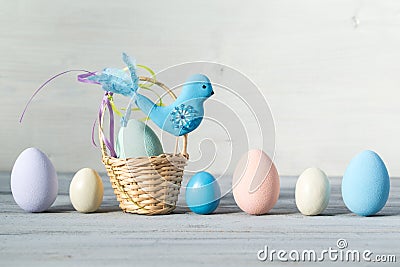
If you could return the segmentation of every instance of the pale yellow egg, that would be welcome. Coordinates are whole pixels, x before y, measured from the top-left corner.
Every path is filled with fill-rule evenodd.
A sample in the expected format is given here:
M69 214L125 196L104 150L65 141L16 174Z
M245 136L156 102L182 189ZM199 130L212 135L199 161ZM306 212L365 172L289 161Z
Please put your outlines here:
M295 191L295 197L296 205L300 212L304 215L317 215L323 212L326 208L329 202L330 194L330 183L325 173L321 170L317 168L309 168L304 171L300 176L297 181Z
M103 184L101 178L95 170L89 168L85 168L78 171L74 176L71 182L69 191L71 203L76 210L83 213L88 213L96 211L100 206L102 202L103 198L104 189Z

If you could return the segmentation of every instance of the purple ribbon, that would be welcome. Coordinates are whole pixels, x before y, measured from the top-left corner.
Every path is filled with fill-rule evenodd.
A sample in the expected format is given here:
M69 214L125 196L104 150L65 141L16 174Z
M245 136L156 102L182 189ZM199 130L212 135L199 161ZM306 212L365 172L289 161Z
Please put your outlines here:
M68 70L57 74L53 76L43 83L33 94L28 101L20 117L19 122L21 123L29 105L32 101L35 96L39 93L41 89L53 80L57 78L58 77L71 72L85 72L84 74L78 76L78 80L81 81L80 78L79 76L84 76L82 77L86 78L90 76L95 75L95 72L91 72L86 70L82 70L78 69L80 70ZM88 83L92 83L93 82L89 80L83 81L82 79L82 82Z
M100 83L95 81L89 80L87 78L96 74L96 72L89 72L87 73L81 74L77 76L77 79L79 82L91 84L100 84Z
M99 118L100 127L102 128L101 122L102 120L103 115L103 111L105 107L108 109L109 113L110 120L109 127L109 131L110 139L108 140L105 136L104 132L102 132L103 141L110 153L110 156L115 157L117 157L114 147L114 116L110 101L109 100L109 96L113 95L114 94L110 92L106 92L101 103L99 113Z
M109 135L110 133L110 140L106 139L104 132L102 132L103 141L110 153L111 157L116 157L116 153L114 147L114 116L110 101L108 97L114 95L110 92L106 92L101 103L99 113L99 121L101 124L101 119L103 115L103 111L106 106L109 111L110 123ZM58 77L71 72L84 72L84 74L77 75L77 79L79 82L91 84L101 84L95 81L89 80L87 78L96 74L97 73L81 69L75 70L68 70L57 74L53 76L47 80L37 89L35 91L28 101L20 117L19 121L21 124L29 105L37 94L49 83ZM92 130L92 143L96 146L94 139L94 132L96 123L95 119Z
M103 141L110 153L110 156L115 157L117 157L114 146L114 115L111 104L109 98L114 94L111 92L106 92L103 98L99 109L98 120L100 124L101 129L102 129L102 125L101 124L103 115L103 111L107 108L109 112L110 121L109 126L110 126L109 131L110 139L107 139L103 131L101 132L102 137ZM95 75L95 73L85 73L77 76L78 81L81 82L91 84L100 84L98 82L86 79L89 77ZM96 119L95 121L92 128L92 143L96 146L94 135L96 123L97 121Z

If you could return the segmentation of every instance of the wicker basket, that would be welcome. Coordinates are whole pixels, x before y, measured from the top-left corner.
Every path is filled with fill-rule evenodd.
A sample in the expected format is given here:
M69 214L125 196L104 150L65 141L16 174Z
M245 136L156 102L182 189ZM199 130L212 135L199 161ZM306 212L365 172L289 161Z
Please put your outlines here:
M108 155L106 146L103 140L103 121L104 115L102 115L99 125L99 133L102 155L102 161L105 166L120 207L124 212L149 215L164 214L171 213L175 208L179 193L185 165L188 158L187 149L187 135L183 135L183 149L181 153L177 153L177 144L175 147L175 152L171 154L166 153L158 156L148 157L129 158L125 159L112 157ZM146 81L155 84L167 91L172 98L176 99L175 94L166 86L162 83L147 77L138 77L142 81Z

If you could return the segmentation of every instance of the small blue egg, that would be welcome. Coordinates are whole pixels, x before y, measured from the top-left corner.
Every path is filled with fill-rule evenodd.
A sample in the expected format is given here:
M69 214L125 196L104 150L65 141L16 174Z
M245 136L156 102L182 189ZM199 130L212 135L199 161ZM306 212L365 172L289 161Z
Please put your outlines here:
M348 209L354 213L361 216L369 216L375 214L381 210L385 205L389 195L390 185L390 181L387 169L382 159L374 151L367 150L360 153L353 158L346 169L342 182L342 194L343 200Z
M199 172L192 177L187 184L185 198L186 196L186 202L189 208L194 212L198 214L209 214L213 212L218 206L220 201L221 193L219 185L215 178L211 174L207 172Z

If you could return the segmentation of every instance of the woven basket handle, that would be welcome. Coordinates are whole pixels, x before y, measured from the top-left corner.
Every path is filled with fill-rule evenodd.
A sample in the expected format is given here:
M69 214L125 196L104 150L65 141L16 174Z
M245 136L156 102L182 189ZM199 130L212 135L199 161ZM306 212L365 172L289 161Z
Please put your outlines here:
M104 134L103 129L104 117L105 111L107 107L105 106L104 105L102 114L99 123L99 137L102 154L103 158L108 155L107 154L107 149L104 140ZM174 100L177 98L175 94L164 84L152 78L141 76L139 78L140 81L144 81L149 82L158 86L166 91L173 99ZM184 157L188 159L190 157L189 156L187 152L187 148L188 134L183 135L183 148L181 153Z

